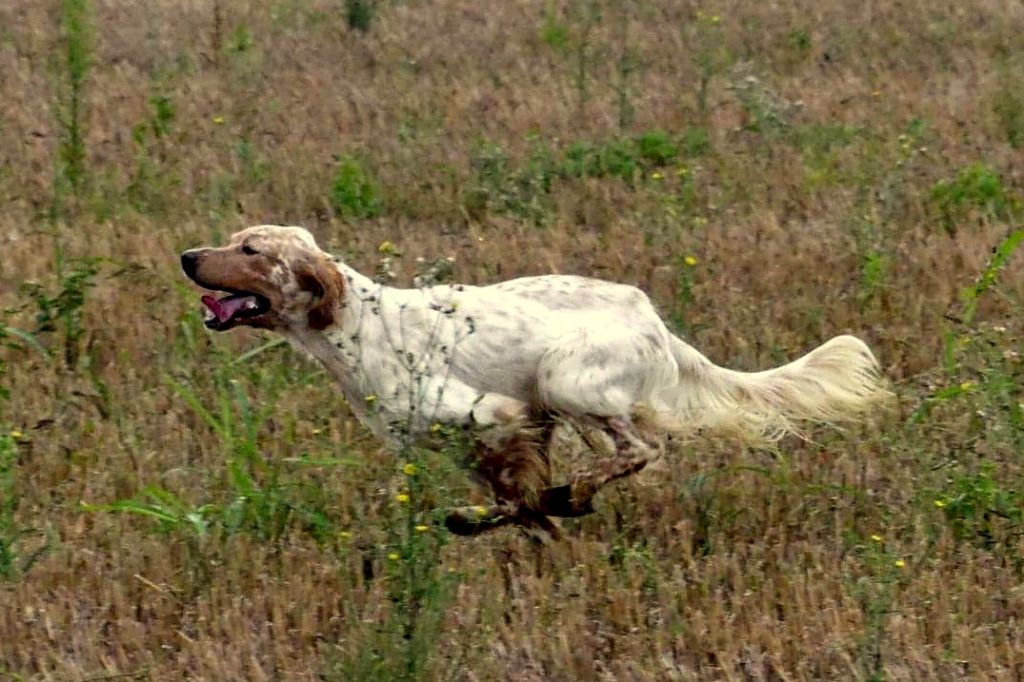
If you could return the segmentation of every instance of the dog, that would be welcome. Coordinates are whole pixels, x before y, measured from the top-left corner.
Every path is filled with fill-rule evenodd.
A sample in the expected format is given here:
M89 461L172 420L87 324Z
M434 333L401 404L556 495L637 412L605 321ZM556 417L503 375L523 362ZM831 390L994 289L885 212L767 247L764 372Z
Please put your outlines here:
M385 286L320 249L311 234L301 227L259 225L235 233L225 247L191 249L180 255L183 271L196 285L225 296L202 295L206 327L218 332L244 326L273 330L321 363L338 384L354 415L377 437L394 445L428 435L440 425L465 429L474 439L469 465L493 489L494 505L452 510L445 525L456 534L471 535L511 523L559 534L551 516L572 517L593 512L592 497L608 482L635 473L661 454L667 437L702 430L730 431L766 441L797 430L800 421L836 422L859 417L887 394L876 357L862 341L850 335L837 336L790 364L750 374L719 367L669 330L644 292L632 286L577 276L550 275L520 278L487 286L439 285L408 289ZM552 487L549 451L556 422L574 425L592 448L605 451L594 466L571 475L570 483Z

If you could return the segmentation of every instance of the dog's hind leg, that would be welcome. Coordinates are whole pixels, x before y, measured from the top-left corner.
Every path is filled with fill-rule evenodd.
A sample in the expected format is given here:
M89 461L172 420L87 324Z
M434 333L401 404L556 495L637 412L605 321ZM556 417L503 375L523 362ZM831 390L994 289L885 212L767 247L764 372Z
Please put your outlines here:
M614 480L639 472L661 452L657 444L646 441L630 419L620 418L604 419L603 429L611 438L616 450L610 457L600 459L592 468L574 474L569 484L546 489L540 493L538 508L548 515L570 517L586 515L594 511L592 499L600 489Z
M638 417L653 395L677 382L678 366L670 351L667 332L660 321L628 327L612 322L601 327L581 328L567 334L546 352L540 361L538 391L546 407L587 428L598 428L610 436L615 451L610 457L602 457L591 469L575 474L568 485L541 491L539 508L548 514L559 516L580 516L593 511L592 499L600 488L613 480L638 472L660 453L659 447L644 437L643 419Z

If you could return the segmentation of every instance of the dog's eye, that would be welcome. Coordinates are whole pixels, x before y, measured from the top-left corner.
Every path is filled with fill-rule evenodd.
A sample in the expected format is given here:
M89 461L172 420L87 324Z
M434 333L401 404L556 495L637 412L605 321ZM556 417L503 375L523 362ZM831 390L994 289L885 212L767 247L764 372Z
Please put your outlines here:
M243 253L247 255L258 255L259 252L248 244L244 244L242 248Z

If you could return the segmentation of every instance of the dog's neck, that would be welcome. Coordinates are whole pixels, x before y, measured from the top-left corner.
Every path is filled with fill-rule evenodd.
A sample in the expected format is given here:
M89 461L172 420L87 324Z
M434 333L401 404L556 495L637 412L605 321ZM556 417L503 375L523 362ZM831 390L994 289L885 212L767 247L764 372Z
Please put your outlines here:
M388 311L413 309L430 314L421 291L384 286L343 263L337 262L336 266L345 280L344 293L333 312L334 323L321 332L307 328L293 329L286 333L292 345L314 357L341 386L347 402L359 420L380 438L394 439L394 423L408 417L400 407L409 401L395 398L409 392L409 373L396 346L409 340L394 337L404 335L399 319L388 319Z

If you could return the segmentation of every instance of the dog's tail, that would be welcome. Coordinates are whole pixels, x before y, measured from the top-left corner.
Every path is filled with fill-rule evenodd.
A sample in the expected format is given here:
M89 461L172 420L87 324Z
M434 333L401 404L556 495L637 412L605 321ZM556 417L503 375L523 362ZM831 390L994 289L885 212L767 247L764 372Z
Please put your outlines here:
M679 367L679 379L671 394L662 396L654 417L663 428L678 432L687 432L702 428L738 432L752 440L770 440L798 431L799 421L835 423L854 419L890 395L885 388L877 360L867 346L856 337L845 335L835 337L797 360L772 370L750 373L736 371L717 366L681 339L672 337L672 353Z

